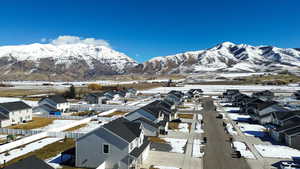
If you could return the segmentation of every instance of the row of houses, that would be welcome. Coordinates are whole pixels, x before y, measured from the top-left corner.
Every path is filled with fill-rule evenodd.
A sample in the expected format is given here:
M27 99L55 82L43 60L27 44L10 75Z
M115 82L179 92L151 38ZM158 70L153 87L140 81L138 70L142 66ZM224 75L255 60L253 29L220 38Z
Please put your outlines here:
M136 168L140 168L144 161L147 159L150 143L148 139L149 136L158 136L160 132L165 134L168 122L176 118L175 105L180 104L184 95L174 91L168 94L163 100L156 100L136 110L129 113L122 117L112 121L90 132L76 140L75 155L76 167L91 168L97 168L98 166L102 166L107 169L117 168L121 169ZM165 99L169 97L173 99Z
M279 103L273 100L275 94L270 91L264 91L253 93L251 96L241 93L237 90L228 90L223 93L223 97L227 102L231 102L233 106L240 108L240 113L244 113L250 115L251 119L256 122L267 127L270 135L273 139L280 143L285 144L291 147L295 148L300 149L300 111L289 110Z
M85 96L85 100L90 104L105 104L110 100L114 99L115 98L127 98L133 96L137 94L137 90L133 88L122 88L124 89L116 90L109 90L104 92L100 92L90 93Z
M63 112L64 112L68 110L70 105L68 101L64 98L62 96L56 95L52 95L54 96L50 96L43 98L38 102L39 106L33 108L24 102L23 101L19 101L0 103L0 127L6 127L12 125L14 125L27 122L32 120L32 113L35 112L40 112L44 113L60 115L62 111Z

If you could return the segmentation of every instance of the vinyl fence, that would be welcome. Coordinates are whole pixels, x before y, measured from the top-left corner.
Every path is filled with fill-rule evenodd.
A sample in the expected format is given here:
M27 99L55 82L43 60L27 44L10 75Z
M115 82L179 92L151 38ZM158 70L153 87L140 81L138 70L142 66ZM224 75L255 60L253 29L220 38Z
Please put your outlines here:
M93 104L78 104L74 105L71 105L70 108L71 111L103 111L107 111L112 109L116 109L122 111L128 112L133 111L140 108L140 106L121 105L107 105L103 104L99 105Z
M42 130L29 130L17 129L1 128L0 129L0 133L2 134L11 135L9 134L14 135L33 135L43 132Z
M79 116L68 116L54 115L49 115L37 114L33 114L33 116L37 117L52 118L60 119L65 120L63 119L68 120L81 120L86 118L87 117Z

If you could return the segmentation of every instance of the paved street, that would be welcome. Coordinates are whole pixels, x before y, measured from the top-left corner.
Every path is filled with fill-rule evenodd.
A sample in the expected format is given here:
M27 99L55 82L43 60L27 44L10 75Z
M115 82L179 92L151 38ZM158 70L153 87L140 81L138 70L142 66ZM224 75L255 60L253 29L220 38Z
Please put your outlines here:
M231 157L231 149L230 144L228 141L228 137L225 133L222 124L222 120L216 118L217 114L212 99L208 98L204 98L202 106L203 106L204 129L208 142L205 148L205 154L203 160L203 168L206 169L250 169L245 159L241 158L240 159Z

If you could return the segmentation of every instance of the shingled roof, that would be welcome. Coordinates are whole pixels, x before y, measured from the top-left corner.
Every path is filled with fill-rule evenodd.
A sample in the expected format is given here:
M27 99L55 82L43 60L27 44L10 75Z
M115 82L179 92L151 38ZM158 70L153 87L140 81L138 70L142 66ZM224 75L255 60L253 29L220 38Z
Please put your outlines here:
M112 132L120 137L130 143L131 142L135 139L140 136L141 130L140 126L142 125L138 123L136 123L130 122L130 121L124 118L119 118L117 119L112 121L108 123L103 125L104 128Z
M0 107L5 110L7 111L3 112L4 113L6 114L13 111L26 109L30 109L32 107L28 105L22 101L14 101L16 102L12 102L0 103Z
M19 160L19 161L8 166L3 168L4 169L55 169L52 167L42 160L41 160L34 156L29 156L31 157L28 157L22 160Z

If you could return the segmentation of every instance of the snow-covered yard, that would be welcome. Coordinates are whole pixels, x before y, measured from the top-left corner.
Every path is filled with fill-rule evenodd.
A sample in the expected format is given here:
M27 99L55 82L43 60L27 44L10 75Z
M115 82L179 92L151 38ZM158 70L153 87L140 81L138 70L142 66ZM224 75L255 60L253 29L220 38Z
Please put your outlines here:
M232 144L233 147L238 151L240 151L241 155L242 156L246 158L253 159L255 159L255 157L248 147L247 147L245 143L237 141L234 141Z
M187 142L187 139L183 139L171 138L163 138L167 143L171 145L172 149L170 152L181 153L183 154L185 150L184 149Z
M68 124L69 124L76 121L77 120L54 120L53 123L47 126L40 128L36 129L38 130L42 130L44 131L54 129L60 128L67 125Z
M291 148L287 146L273 145L254 145L255 147L258 151L263 157L276 158L289 158L291 159L293 157L300 157L300 151L296 149Z
M5 153L0 154L0 164L3 164L5 159L6 163L7 162L13 159L26 154L33 151L40 149L49 144L51 144L60 140L62 139L60 138L47 138L40 140L29 144L24 147L23 147L9 151L9 155L8 155Z
M249 121L251 119L249 115L240 114L236 113L227 113L228 117L235 121L242 121L240 122L245 121Z
M238 123L238 125L237 125L244 134L245 132L245 135L252 136L260 137L264 137L265 136L265 132L266 128L264 126L255 124L242 123Z
M238 107L223 107L225 111L230 113L231 111L231 113L234 112L239 112L240 108Z
M204 146L202 145L201 145L201 141L198 139L194 139L193 142L193 149L192 156L198 158L203 156L204 154L205 153L200 151L201 146Z

